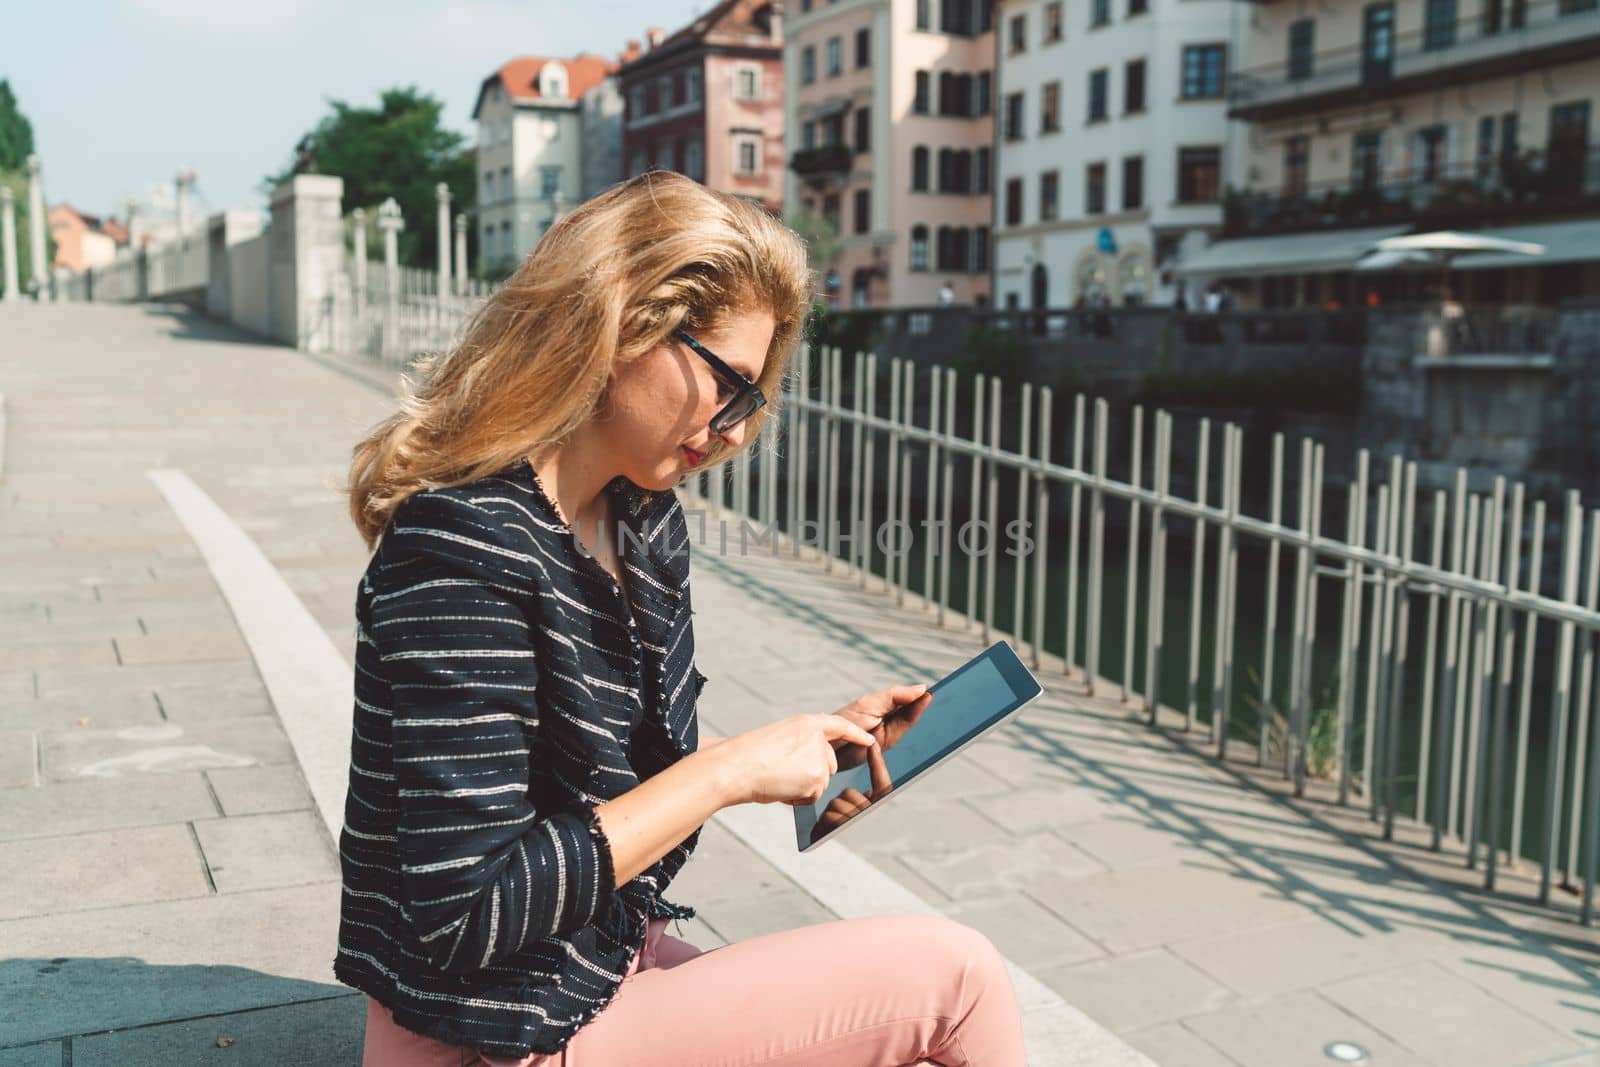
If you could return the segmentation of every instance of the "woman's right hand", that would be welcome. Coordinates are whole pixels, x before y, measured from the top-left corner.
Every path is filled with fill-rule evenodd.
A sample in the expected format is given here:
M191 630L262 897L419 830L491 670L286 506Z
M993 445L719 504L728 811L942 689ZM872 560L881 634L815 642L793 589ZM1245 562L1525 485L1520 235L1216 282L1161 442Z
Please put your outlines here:
M729 738L714 750L731 763L735 778L735 803L762 803L781 802L792 805L816 803L838 766L833 743L838 738L864 747L877 744L871 733L837 714L803 714L784 718Z

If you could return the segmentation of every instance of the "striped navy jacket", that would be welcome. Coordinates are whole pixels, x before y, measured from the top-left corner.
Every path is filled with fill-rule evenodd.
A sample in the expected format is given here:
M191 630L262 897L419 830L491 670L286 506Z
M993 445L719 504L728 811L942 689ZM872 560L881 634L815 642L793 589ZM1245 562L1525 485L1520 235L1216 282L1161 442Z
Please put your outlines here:
M507 1057L557 1051L612 998L644 939L647 917L694 914L659 898L698 843L698 830L633 880L616 887L609 846L592 810L697 749L696 699L705 679L694 665L687 525L674 492L646 493L621 475L606 487L626 534L619 545L628 587L626 599L600 563L585 554L524 459L499 474L462 486L416 492L397 507L358 586L354 719L348 792L339 846L343 885L335 977L390 1007L399 1025L445 1042Z

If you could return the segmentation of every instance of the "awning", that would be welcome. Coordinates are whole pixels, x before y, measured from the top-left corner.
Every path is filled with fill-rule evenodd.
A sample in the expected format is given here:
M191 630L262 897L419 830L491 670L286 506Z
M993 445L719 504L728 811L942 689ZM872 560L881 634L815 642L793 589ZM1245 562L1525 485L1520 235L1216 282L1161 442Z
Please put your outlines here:
M1477 230L1485 235L1544 245L1545 251L1540 255L1528 255L1487 253L1459 257L1451 265L1451 271L1469 271L1489 269L1522 268L1600 260L1600 219L1584 219Z
M1301 233L1267 237L1229 239L1217 242L1188 257L1174 268L1180 276L1215 276L1328 272L1349 269L1381 239L1405 233L1410 226L1390 226L1364 229Z

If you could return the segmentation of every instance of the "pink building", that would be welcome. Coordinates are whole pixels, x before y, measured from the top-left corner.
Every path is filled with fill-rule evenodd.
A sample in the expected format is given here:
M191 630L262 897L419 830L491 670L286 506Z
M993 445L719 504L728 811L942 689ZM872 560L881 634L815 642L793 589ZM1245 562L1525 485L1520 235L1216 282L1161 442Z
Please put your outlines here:
M957 304L989 301L993 155L993 17L991 0L859 0L848 4L817 0L791 0L785 13L786 128L789 163L784 199L789 212L808 207L832 219L841 236L840 251L829 273L828 299L838 306L900 306L936 304L947 282Z
M723 0L688 26L668 36L653 28L648 34L649 47L635 56L638 47L631 41L618 75L625 106L623 130L623 176L630 177L653 167L678 171L716 189L744 196L778 213L782 204L784 164L783 124L784 118L781 5L771 0Z

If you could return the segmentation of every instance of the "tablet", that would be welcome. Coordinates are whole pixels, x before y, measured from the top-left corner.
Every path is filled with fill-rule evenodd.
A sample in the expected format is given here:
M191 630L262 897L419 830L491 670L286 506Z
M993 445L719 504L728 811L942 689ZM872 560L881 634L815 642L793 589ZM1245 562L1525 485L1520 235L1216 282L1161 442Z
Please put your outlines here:
M1040 684L1005 641L1000 640L930 687L919 714L911 703L909 714L896 710L883 720L891 741L880 744L881 754L863 762L867 747L848 743L837 750L840 765L816 803L793 806L798 848L808 852L877 808L974 740L1006 720L1043 692Z

